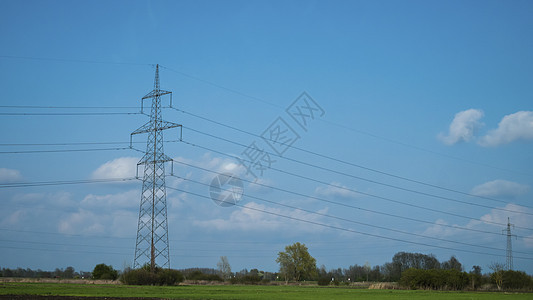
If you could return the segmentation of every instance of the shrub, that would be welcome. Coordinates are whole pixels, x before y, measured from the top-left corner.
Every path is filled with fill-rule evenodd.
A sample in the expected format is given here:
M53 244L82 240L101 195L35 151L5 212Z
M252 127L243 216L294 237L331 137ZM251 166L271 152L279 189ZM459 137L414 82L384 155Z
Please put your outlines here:
M317 282L318 285L321 286L327 286L329 285L331 281L329 277L320 277Z
M185 275L185 278L188 280L195 280L214 281L224 281L221 276L220 276L216 274L205 274L198 270L196 270L194 271L189 273Z
M118 277L118 271L113 269L113 267L109 265L106 265L102 263L95 266L94 271L93 269L92 275L93 279L112 280L116 280Z
M175 284L183 281L183 276L180 272L176 270L166 269L156 269L155 273L150 272L147 268L141 268L127 271L122 275L120 279L124 284L133 285L175 285Z
M459 271L455 269L444 270L430 269L432 270L409 269L402 273L399 283L404 286L413 289L421 288L424 289L443 289L460 290L466 287L469 282L469 277L467 273Z
M230 281L231 283L236 284L236 283L243 284L259 284L257 283L261 282L261 278L256 274L252 275L248 275L236 277L232 278L232 281Z
M183 281L184 277L182 273L176 270L168 269L163 269L158 275L159 286L160 285L175 285L175 284Z
M533 288L533 282L532 278L525 273L520 271L516 271L510 270L508 271L503 271L503 288L508 289L525 289L529 288L529 289Z

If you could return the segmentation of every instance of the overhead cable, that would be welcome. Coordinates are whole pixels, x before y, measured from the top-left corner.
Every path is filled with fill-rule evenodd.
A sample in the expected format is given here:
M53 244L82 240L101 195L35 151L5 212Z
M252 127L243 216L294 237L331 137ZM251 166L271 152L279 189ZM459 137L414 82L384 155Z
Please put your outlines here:
M428 221L399 215L388 213L381 211L373 210L352 205L323 198L301 193L290 190L277 187L270 185L265 184L255 181L248 180L243 178L240 178L241 181L251 184L295 195L306 198L312 199L323 202L341 206L354 209L381 215L417 222L428 224L436 226L462 230L494 235L501 236L501 233L492 231L481 230L477 229L448 224L436 223L432 221ZM176 163L181 164L185 166L195 168L207 172L218 175L222 175L225 173L218 172L184 162L177 160L175 160ZM533 237L525 236L518 236L516 237L527 239L533 239Z
M422 246L438 248L448 250L458 251L476 254L499 257L503 257L505 255L461 249L418 242L375 234L364 232L332 225L290 216L249 206L242 205L238 203L234 205L243 208L247 210L251 210L284 218L305 223L319 226L336 230L358 234L376 238L390 240L409 244L413 244ZM211 199L207 196L203 195L192 192L186 190L175 188L171 188L171 189L195 196L200 198ZM519 257L515 256L515 258L529 260L533 260L533 258L527 257Z
M386 227L367 223L353 220L324 213L314 211L300 207L298 207L281 203L263 198L254 196L247 194L242 194L243 198L245 196L249 198L292 209L301 211L307 213L351 223L384 230L402 234L409 235L421 238L437 240L438 241L457 244L467 246L493 250L500 251L506 251L503 249L458 241L441 238L434 236L429 236ZM210 184L203 183L199 181L173 175L174 177L197 184L206 186L210 187ZM530 254L529 252L514 251L515 253ZM222 190L220 191L227 192L231 192L231 190ZM174 189L169 187L168 187L170 189Z
M408 203L401 201L360 191L359 191L342 186L334 184L310 177L275 168L270 165L269 169L285 174L295 177L337 188L359 194L383 200L389 202L433 212L439 213L470 220L480 221L479 219L477 218L462 215L431 208L424 206ZM246 162L250 162L250 161L211 148L192 143L182 140L181 142L188 145L230 157ZM506 226L507 224L492 221L484 220L480 220L482 222L490 224L494 224L500 226ZM514 227L533 231L532 228L523 227L519 226Z
M339 171L329 168L306 162L274 153L275 152L263 151L269 155L275 156L288 161L295 162L299 164L322 170L348 177L395 189L426 196L468 205L504 211L521 214L533 215L533 213L529 213L510 209L496 207L464 201L442 196L394 185L365 178L344 172ZM246 145L218 136L200 131L189 127L183 126L185 128L201 134L246 148ZM508 202L494 199L490 199L490 200L508 204Z

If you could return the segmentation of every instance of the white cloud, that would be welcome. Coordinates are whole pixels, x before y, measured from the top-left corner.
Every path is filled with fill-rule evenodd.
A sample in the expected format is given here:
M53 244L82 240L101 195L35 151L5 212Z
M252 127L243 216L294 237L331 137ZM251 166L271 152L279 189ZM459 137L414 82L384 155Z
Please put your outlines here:
M473 239L477 241L482 245L484 243L490 244L497 243L501 243L502 239L500 233L504 230L509 218L511 223L518 227L529 228L533 228L533 219L528 214L533 214L533 209L514 204L508 204L503 207L493 209L488 213L482 216L477 220L470 220L466 225L451 224L439 218L434 224L425 229L422 234L428 236L433 236L441 238L448 238L452 240L464 240ZM527 238L519 237L517 247L523 246L530 249L533 248L533 234ZM481 235L475 232L468 232L458 227L476 230L491 232L496 233L493 235ZM524 231L517 228L512 232L522 236Z
M483 116L483 112L478 109L469 109L464 111L458 112L455 116L449 127L449 131L447 135L442 134L438 135L440 140L447 145L453 145L463 141L468 142L474 137L476 130L477 130L484 125L479 121Z
M314 222L321 222L322 217L318 215L305 212L298 210L285 210L277 208L273 208L253 202L245 204L245 207L232 212L228 219L217 219L202 221L195 221L194 225L205 228L220 231L234 231L257 232L275 232L286 231L287 228L291 228L288 233L292 234L297 233L302 233L317 232L318 228L307 223L278 216L273 214L283 215L293 218L306 220ZM321 209L319 213L326 213L328 209ZM267 211L274 214L265 213L261 211Z
M486 222L493 222L505 224L508 222L508 218L510 218L512 223L518 226L525 227L533 228L533 218L523 213L533 213L533 210L519 205L511 203L502 208L505 210L497 209L492 209L490 213L482 216L479 220Z
M178 176L188 178L192 178L191 173L201 175L199 180L207 184L210 184L214 177L218 175L217 173L229 173L241 178L244 178L246 174L246 168L238 163L234 158L228 158L214 157L209 153L205 153L199 160L195 160L179 157L174 159L176 167L174 173ZM210 172L201 169L209 170Z
M62 191L47 193L30 193L18 194L14 195L11 199L11 203L17 205L26 206L30 209L43 208L49 209L64 210L77 206L78 203L72 199L72 194L68 192Z
M507 224L508 220L517 227L528 228L533 228L533 219L529 214L533 214L533 209L514 204L508 204L502 208L506 210L496 209L492 209L490 213L484 215L479 219L483 222L492 222L496 223ZM526 238L520 238L518 239L526 248L533 248L533 242ZM502 226L492 224L488 224L492 226L497 226L501 228ZM517 229L519 232L523 232L523 230Z
M20 209L15 211L8 216L3 218L0 224L3 227L10 227L24 222L22 221L26 218L27 214L26 210L25 210Z
M12 169L2 168L0 168L0 182L2 183L6 183L15 182L23 178L21 174L20 171Z
M89 194L81 201L80 206L86 208L111 209L116 209L123 208L125 209L138 207L140 199L140 194L141 194L139 190L131 190L123 193L103 195L97 195Z
M136 177L136 172L137 164L140 159L135 157L121 157L105 163L96 169L92 174L92 178L97 179L106 179L123 178ZM141 172L142 168L138 171Z
M348 198L352 197L352 198L357 196L357 194L347 189L349 189L350 188L337 182L331 182L331 184L327 186L320 186L315 189L315 194L319 196L326 197L341 197Z
M527 185L521 184L505 180L498 179L481 184L476 186L471 190L471 194L479 196L490 197L514 197L522 195L527 193L531 188Z
M266 194L270 193L274 190L268 187L271 186L275 186L272 180L267 179L263 178L259 178L255 181L245 186L246 192L254 193L255 194Z
M483 136L479 141L479 144L486 147L492 147L513 142L517 140L533 140L533 111L520 111L512 114L504 116L496 129L489 131L487 135Z
M140 191L135 189L125 191L113 194L95 195L97 194L89 194L79 201L71 212L63 211L56 218L55 225L60 233L69 234L102 234L114 236L131 236L135 230L137 222L140 197Z
M88 210L80 209L78 212L70 214L65 218L59 222L58 229L60 233L69 234L87 234L104 233L106 228L101 221L102 217Z
M453 225L451 225L443 219L439 219L435 221L435 225L431 225L433 226L427 228L423 233L423 234L427 236L438 237L444 237L451 236L457 233L457 229L453 229Z
M240 176L244 176L246 172L245 167L238 163L235 159L231 158L227 158L213 157L207 152L202 158L201 162L197 162L201 167L209 169L219 173L231 173ZM215 174L212 175L215 176Z

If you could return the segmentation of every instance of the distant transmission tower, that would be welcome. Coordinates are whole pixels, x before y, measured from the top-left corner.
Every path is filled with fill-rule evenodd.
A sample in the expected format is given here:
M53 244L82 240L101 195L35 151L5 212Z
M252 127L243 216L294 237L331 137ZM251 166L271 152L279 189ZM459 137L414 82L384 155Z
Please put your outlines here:
M150 121L133 132L131 136L143 133L148 133L147 146L146 151L144 155L137 165L144 165L144 173L139 215L134 262L134 268L139 268L149 262L151 271L155 271L156 266L170 268L166 197L165 174L165 163L173 160L164 154L163 147L163 130L182 126L177 124L162 120L161 107L161 96L171 94L171 91L160 90L159 73L159 65L156 65L154 89L141 99L141 108L145 99L152 99Z
M507 239L506 258L506 269L508 270L512 270L513 268L513 264L512 245L512 237L515 236L516 238L516 235L511 234L511 225L514 229L514 224L510 224L510 219L508 216L508 220L507 227L504 231L506 231Z

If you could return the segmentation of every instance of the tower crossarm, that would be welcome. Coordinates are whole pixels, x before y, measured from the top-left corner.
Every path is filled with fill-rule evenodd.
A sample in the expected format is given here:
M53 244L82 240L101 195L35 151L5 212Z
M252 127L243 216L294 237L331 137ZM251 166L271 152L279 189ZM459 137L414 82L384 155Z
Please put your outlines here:
M152 90L152 91L145 95L142 99L143 100L151 98L159 97L165 95L170 94L173 92L162 90Z
M162 163L172 161L174 160L168 156L164 154L160 154L155 160L153 154L149 153L146 153L137 164L138 165L151 164L158 163Z
M182 125L166 121L161 121L161 124L156 127L158 128L154 128L154 126L153 122L149 121L149 122L145 124L130 134L133 135L147 133L155 131L160 131L172 128L181 127Z

